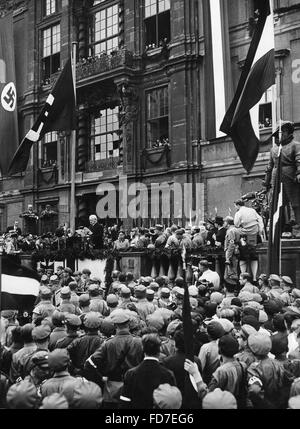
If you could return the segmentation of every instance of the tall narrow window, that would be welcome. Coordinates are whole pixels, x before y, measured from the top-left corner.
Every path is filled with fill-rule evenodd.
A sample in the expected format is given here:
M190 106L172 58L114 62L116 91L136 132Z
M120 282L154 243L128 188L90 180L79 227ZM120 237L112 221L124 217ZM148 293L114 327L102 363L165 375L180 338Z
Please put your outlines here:
M109 53L114 50L118 48L119 40L119 12L118 3L112 6L101 10L95 13L91 18L90 26L89 31L89 55L94 56L98 55L104 52Z
M99 116L91 118L90 142L91 154L91 160L95 161L118 157L119 153L119 108L118 106L113 109L109 109L101 110Z
M145 44L147 48L157 47L165 43L169 43L171 38L170 13L170 0L145 0Z
M148 92L146 96L147 108L146 106L147 122L147 144L148 148L153 148L161 146L169 142L169 110L168 91L168 87L162 87Z
M44 140L42 146L42 167L50 167L56 164L57 164L57 140L58 142L57 132L50 132L45 135Z
M48 16L56 12L57 10L57 0L43 0L43 14L44 16Z
M51 75L59 70L60 66L60 25L58 24L50 27L42 31L42 80L45 81L50 78Z
M272 126L272 88L269 88L265 93L260 102L259 107L259 127L260 129L267 128L271 128Z

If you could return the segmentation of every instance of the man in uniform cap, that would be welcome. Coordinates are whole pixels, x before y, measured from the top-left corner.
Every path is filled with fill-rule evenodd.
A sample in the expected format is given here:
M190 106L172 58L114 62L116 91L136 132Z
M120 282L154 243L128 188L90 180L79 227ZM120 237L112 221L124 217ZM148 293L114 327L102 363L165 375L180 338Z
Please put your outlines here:
M171 292L169 288L163 287L160 292L160 297L158 301L158 307L162 308L166 308L170 305L172 301L170 297L171 296Z
M50 351L53 351L55 347L57 341L62 338L65 338L66 334L65 323L65 313L63 313L57 310L55 310L52 316L52 324L54 328L50 335L49 348Z
M85 333L86 334L82 336L73 340L67 348L70 355L73 367L73 371L74 375L83 375L83 371L85 362L87 358L99 348L103 342L103 340L99 334L99 330L101 325L102 320L102 316L98 313L94 312L89 312L84 316L83 323Z
M89 283L90 285L91 279L90 281L91 272L88 268L84 268L82 271L82 287L83 291L85 291L87 290Z
M90 311L97 312L98 312L104 317L108 315L109 311L106 302L103 297L103 291L98 284L90 284L88 287L88 291L90 295Z
M60 339L56 342L55 347L56 348L67 348L75 339L79 337L78 332L78 331L81 326L82 322L79 316L78 316L71 314L66 314L65 319L65 324L67 329L66 333L66 337Z
M146 287L142 285L140 285L135 288L135 297L137 298L137 302L135 304L136 307L139 315L142 320L146 321L148 315L153 314L156 308L156 306L152 303L148 302L146 298Z
M71 291L69 287L70 286L64 286L60 291L60 295L62 300L61 303L58 308L61 312L65 313L78 314L80 313L79 308L78 308L72 303L71 302Z
M78 292L84 292L84 283L82 279L82 272L80 271L75 271L73 274L74 280L77 284L77 288Z
M21 327L21 335L24 345L22 349L13 354L12 359L10 371L10 377L14 382L21 376L20 369L23 365L23 361L26 356L36 350L36 345L33 340L32 335L32 331L35 325L31 324L27 324Z
M48 361L48 357L49 353L46 351L37 351L39 352L35 353L32 359L33 366L30 372L30 374L24 379L29 381L35 385L38 390L44 381L44 380L48 379L50 375Z
M119 299L117 295L113 294L109 294L107 297L106 301L109 309L110 313L115 309L118 307L119 303Z
M34 327L32 331L32 338L36 345L36 350L29 353L25 356L19 369L20 377L24 378L29 375L31 370L34 366L33 359L36 353L40 351L44 351L49 352L48 348L51 330L48 325L39 325L41 326Z
M66 384L71 382L75 384L76 378L71 376L68 370L70 365L70 357L68 351L65 349L57 349L48 354L48 361L49 369L53 372L53 376L49 379L44 382L41 386L41 394L43 398L51 395L54 393L63 393L64 388Z
M280 297L283 292L283 290L281 286L282 279L276 274L271 274L269 277L269 284L271 288L271 289L267 294L270 300L271 299L279 299L280 301Z
M35 321L39 316L44 315L46 316L44 317L50 316L50 318L55 310L55 306L52 303L52 294L51 290L47 287L44 286L40 288L40 296L41 300L39 304L34 308L33 313L32 320Z
M83 294L79 296L79 305L81 312L81 313L80 317L85 315L86 313L90 312L90 295L88 294Z
M271 337L265 333L259 333L248 336L248 345L258 362L252 363L248 369L248 386L249 396L254 406L260 405L266 408L286 408L286 403L287 398L283 398L282 394L286 377L286 373L282 363L274 359L270 359L268 356L272 348L272 344Z
M225 258L225 269L224 278L225 280L229 279L233 276L237 276L238 270L238 259L236 253L236 248L239 243L240 237L240 233L238 229L234 225L234 220L231 216L227 216L224 220L224 227L226 228L226 232L224 244Z
M293 282L291 278L287 276L282 276L282 284L283 292L280 297L281 301L283 302L284 306L288 306L292 304L292 297L291 292L293 288Z
M105 402L111 405L118 402L118 392L123 384L123 377L127 370L136 366L142 361L143 351L141 340L139 337L135 337L130 334L129 327L129 323L130 319L128 313L124 310L119 309L114 311L110 317L116 328L116 335L106 340L87 360L85 364L85 368L88 372L92 369L98 369L102 376L108 377L107 385L111 394L105 397Z

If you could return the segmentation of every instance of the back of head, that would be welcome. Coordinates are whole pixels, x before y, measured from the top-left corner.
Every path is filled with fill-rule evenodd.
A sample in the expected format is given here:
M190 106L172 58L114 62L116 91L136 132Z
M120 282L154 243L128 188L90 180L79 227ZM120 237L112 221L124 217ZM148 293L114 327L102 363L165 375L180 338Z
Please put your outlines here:
M182 330L178 330L177 332L176 330L174 337L175 345L178 351L182 353L186 352L185 351L184 335Z
M7 404L10 409L32 409L36 407L38 399L37 389L31 382L26 380L23 380L20 382L12 385L9 389L7 395Z
M34 327L34 325L29 323L30 324L23 325L21 329L21 333L22 339L24 343L30 343L33 341L32 336L32 331Z
M223 391L219 388L218 388L213 391L208 393L203 399L202 406L203 409L237 409L237 402L233 394L227 391Z
M162 384L155 389L153 393L153 399L156 406L160 409L180 409L182 404L182 395L180 391L177 387L166 384Z
M152 356L156 357L160 354L160 350L161 342L159 335L155 334L147 334L142 337L142 342L144 353L144 354L148 356Z
M219 350L220 354L226 357L231 358L239 351L239 344L237 339L230 334L225 334L227 335L222 336L219 341Z

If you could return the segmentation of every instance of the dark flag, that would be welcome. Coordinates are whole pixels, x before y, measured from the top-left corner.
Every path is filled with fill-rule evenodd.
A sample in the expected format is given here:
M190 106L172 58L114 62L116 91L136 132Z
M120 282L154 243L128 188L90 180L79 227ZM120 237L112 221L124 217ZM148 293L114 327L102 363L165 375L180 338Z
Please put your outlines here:
M69 59L64 68L52 91L48 97L45 105L32 128L27 134L15 154L9 169L9 174L15 174L26 170L32 145L42 139L46 133L53 131L70 131L76 129L75 114L75 92L72 69L71 59Z
M234 143L236 150L245 169L249 172L253 167L258 155L260 142L258 130L258 118L256 118L257 124L253 123L250 111L257 105L268 88L275 84L275 62L274 39L274 31L273 16L270 9L270 0L261 0L259 7L259 15L247 56L234 98L225 116L222 124L220 130L231 137Z
M13 17L11 13L0 19L0 94L1 98L0 109L0 152L1 150L0 164L1 174L6 175L8 171L8 167L18 146L18 128L17 105L16 79L15 74L14 42L13 35Z
M24 312L31 313L34 307L35 301L39 293L39 278L36 272L18 263L14 258L7 255L2 255L1 291L0 310L19 310L19 314Z
M280 262L281 254L281 238L282 228L283 206L283 187L282 176L281 153L281 146L279 150L278 166L277 169L271 204L270 223L269 235L268 248L268 274L274 274L281 275L280 270L281 260Z

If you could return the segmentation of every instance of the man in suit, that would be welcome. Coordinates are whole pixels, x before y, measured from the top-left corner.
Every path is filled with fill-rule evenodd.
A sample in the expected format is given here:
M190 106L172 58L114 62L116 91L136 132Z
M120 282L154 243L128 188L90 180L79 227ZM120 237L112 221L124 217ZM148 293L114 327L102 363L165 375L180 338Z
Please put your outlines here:
M162 384L168 384L176 386L175 378L173 373L159 363L159 357L160 353L161 341L157 334L148 334L143 336L142 342L145 359L138 366L127 371L124 378L124 385L120 399L126 406L126 408L139 409L153 409L153 392Z
M102 225L99 224L98 221L97 217L95 215L91 215L89 218L90 225L89 228L92 233L91 241L95 248L96 249L102 249L103 247L103 229Z
M19 223L17 220L13 223L15 224L12 226L7 227L6 233L15 233L19 236L22 235L22 232L20 228L19 227Z

